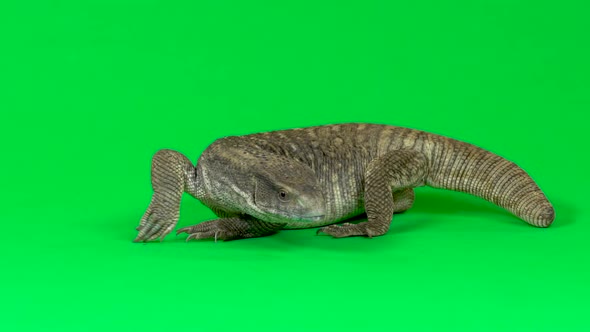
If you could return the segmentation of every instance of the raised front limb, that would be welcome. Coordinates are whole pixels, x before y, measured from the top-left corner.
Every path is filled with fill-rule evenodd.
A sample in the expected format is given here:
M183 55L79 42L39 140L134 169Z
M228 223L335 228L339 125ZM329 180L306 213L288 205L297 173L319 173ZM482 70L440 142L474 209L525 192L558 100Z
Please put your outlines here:
M154 156L152 160L151 176L152 186L154 191L151 202L147 210L143 216L137 229L139 233L133 242L145 242L160 238L161 241L174 228L178 221L181 198L184 191L194 194L196 185L195 170L193 164L182 154L178 152L170 150L160 150Z
M274 234L279 230L283 228L285 224L273 224L254 219L247 220L239 218L223 218L219 219L207 221L194 225L182 228L177 231L177 235L181 233L188 233L187 241L194 239L201 239L212 238L226 241L247 238L260 237Z
M341 225L330 225L319 229L318 233L322 232L336 237L365 236L371 237L383 235L388 231L394 211L397 210L393 192L424 185L428 173L427 160L422 153L410 150L399 150L390 152L372 161L368 166L364 177L365 207L368 221L355 224L346 223Z

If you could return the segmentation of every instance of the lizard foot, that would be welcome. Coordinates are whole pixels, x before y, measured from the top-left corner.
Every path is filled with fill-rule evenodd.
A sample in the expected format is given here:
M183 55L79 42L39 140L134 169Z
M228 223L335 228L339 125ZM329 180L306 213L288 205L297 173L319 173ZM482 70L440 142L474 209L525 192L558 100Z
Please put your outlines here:
M386 232L380 232L375 230L371 228L367 222L362 222L357 224L348 223L340 224L335 224L323 227L317 230L316 235L323 233L330 235L336 238L339 238L355 236L365 236L371 238L375 236L383 235Z
M170 233L175 227L179 217L177 213L173 213L166 209L162 209L157 203L151 203L141 220L139 226L135 229L140 232L134 240L134 242L146 242L154 240L158 238L162 241L166 235Z
M217 219L203 222L195 225L185 227L177 230L176 234L186 233L190 235L186 239L187 242L193 239L208 239L213 238L217 243L217 240L229 240L241 237L233 231L227 227L226 223L221 222L221 220Z

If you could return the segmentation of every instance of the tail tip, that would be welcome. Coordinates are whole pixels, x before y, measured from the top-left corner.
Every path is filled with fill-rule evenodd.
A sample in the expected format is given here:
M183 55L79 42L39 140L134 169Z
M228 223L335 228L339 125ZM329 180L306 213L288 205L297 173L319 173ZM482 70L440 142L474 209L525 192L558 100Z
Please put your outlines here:
M538 227L542 227L545 228L550 226L553 222L555 218L555 212L554 208L550 205L548 205L539 210L539 211L535 219L536 223L535 223Z

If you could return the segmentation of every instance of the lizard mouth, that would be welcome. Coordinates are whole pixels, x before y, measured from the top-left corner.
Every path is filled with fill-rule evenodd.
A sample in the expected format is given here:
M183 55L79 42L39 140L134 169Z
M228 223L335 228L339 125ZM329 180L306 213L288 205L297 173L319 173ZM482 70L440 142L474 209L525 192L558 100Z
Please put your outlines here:
M321 220L325 215L321 214L323 215L308 215L302 216L300 217L304 220L315 221Z

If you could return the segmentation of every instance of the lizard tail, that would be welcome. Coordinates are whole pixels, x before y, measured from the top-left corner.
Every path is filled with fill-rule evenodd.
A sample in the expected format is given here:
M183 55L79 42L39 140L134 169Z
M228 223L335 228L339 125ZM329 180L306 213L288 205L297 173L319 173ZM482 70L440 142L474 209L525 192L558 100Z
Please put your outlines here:
M432 162L427 182L430 186L469 193L487 200L506 209L530 224L539 227L548 227L553 221L555 217L555 212L553 207L539 187L534 181L524 170L514 163L486 150L467 143L448 138L436 137L434 141Z

